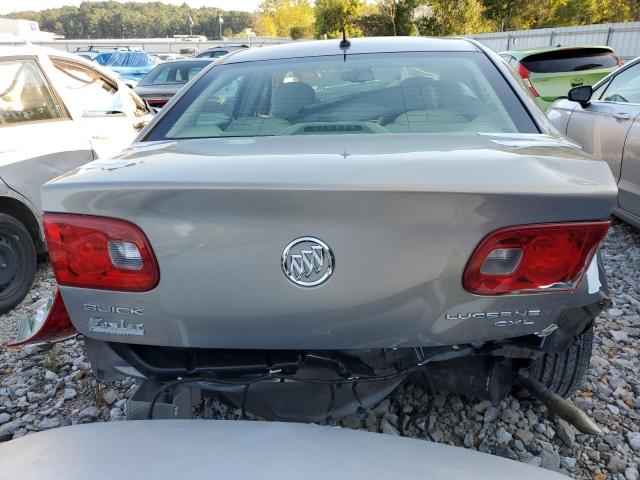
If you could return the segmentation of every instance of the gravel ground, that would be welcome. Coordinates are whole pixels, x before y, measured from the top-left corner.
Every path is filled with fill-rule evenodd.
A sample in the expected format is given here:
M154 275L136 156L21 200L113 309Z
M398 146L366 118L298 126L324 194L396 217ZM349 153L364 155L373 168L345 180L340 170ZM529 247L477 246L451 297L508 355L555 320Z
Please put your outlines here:
M594 352L584 385L572 400L591 415L604 430L603 436L580 435L572 426L549 415L544 406L524 396L510 396L498 405L457 396L436 396L432 413L427 418L419 413L428 402L421 387L408 384L396 390L392 396L373 409L363 411L340 422L343 426L396 435L401 434L479 450L565 473L575 478L594 479L638 480L640 457L640 232L622 223L616 221L602 248L613 305L597 320ZM14 337L19 319L27 313L34 302L53 291L55 283L47 263L39 267L32 293L13 311L0 317L0 441L6 441L32 432L75 423L124 420L124 401L132 394L134 386L131 379L108 385L96 383L84 354L82 339L73 339L46 349L28 347L16 353L1 345ZM207 403L205 410L214 418L239 418L239 412L214 400Z

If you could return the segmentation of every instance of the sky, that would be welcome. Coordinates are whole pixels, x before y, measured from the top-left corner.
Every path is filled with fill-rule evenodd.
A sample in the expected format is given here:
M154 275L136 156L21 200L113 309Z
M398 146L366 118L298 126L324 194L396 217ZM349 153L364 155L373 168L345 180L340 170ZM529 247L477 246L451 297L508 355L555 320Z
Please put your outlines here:
M10 13L14 11L40 10L50 8L57 8L63 6L72 5L76 6L86 0L22 0L18 3L13 0L0 0L0 15ZM186 3L193 8L197 8L202 6L217 7L226 10L234 10L255 11L261 0L160 0L164 3L168 3L180 5ZM129 0L143 3L156 0ZM125 0L117 0L123 4Z

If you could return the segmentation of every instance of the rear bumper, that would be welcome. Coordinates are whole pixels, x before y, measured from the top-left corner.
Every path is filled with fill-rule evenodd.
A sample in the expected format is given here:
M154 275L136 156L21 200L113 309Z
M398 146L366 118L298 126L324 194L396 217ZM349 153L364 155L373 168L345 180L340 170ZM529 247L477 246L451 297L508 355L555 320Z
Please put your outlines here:
M142 396L136 394L137 401L149 406L142 413L151 411L152 400L162 386L177 381L202 389L208 395L221 396L238 408L263 418L303 421L321 421L328 416L339 418L354 414L359 406L369 408L385 397L407 378L421 384L428 378L425 388L437 391L456 393L497 403L507 395L514 381L514 372L526 366L542 353L564 351L577 336L589 328L601 307L600 302L584 307L565 311L554 326L555 330L498 342L490 342L480 345L463 344L450 347L333 351L303 351L183 349L100 342L86 338L86 349L97 377L109 381L124 376L138 377Z
M280 350L245 350L178 348L98 341L86 337L85 342L88 355L97 376L105 380L112 380L123 377L148 378L161 382L183 377L226 377L230 378L266 374L275 371L294 376L300 369L307 368L311 365L326 367L351 375L354 371L371 373L382 364L401 364L414 356L417 350L413 348L397 349L343 350L338 351ZM417 349L431 362L439 362L472 356L530 360L543 353L554 353L566 350L573 339L588 329L602 309L603 302L599 301L584 306L563 311L549 329L533 334L476 344L463 343L455 345Z

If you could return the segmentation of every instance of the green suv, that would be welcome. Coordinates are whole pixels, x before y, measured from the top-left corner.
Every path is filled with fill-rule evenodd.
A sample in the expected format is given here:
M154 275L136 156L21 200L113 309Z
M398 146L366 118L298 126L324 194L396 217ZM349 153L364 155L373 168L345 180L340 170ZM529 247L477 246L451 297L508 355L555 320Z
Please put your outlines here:
M506 51L499 53L520 75L541 109L545 111L557 97L566 96L571 88L583 85L592 85L622 65L621 61L614 53L612 48L605 46L573 46L571 47L553 47Z

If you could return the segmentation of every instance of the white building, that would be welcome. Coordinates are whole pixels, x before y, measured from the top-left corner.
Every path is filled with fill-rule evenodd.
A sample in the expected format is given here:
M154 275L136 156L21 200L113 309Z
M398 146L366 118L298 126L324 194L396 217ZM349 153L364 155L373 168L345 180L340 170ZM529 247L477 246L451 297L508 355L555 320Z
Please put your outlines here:
M63 37L54 33L46 32L40 30L38 22L19 19L18 20L5 18L0 18L0 42L22 42L26 41L35 42L51 41Z

